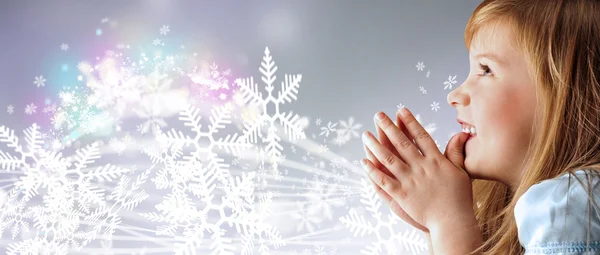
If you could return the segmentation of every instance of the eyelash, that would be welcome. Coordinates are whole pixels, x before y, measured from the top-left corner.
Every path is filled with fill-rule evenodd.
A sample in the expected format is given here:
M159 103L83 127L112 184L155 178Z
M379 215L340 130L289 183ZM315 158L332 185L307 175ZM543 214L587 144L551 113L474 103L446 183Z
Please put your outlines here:
M491 74L491 70L487 65L479 64L480 69L485 71L486 70L490 71L490 75ZM484 74L483 76L485 76Z

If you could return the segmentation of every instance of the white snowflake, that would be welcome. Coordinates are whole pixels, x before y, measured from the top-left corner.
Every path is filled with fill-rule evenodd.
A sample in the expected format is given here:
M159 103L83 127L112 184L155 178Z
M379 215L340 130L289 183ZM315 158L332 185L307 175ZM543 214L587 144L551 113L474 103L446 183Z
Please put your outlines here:
M166 35L169 31L170 33L170 29L168 25L163 25L159 30L159 31L161 35Z
M0 218L4 219L0 224L0 237L3 231L10 228L13 238L25 227L33 225L40 236L8 244L8 253L37 253L41 247L53 254L66 254L69 249L79 250L100 235L111 237L121 220L119 214L120 209L131 210L148 196L142 191L138 191L139 185L145 181L150 170L139 176L135 183L130 186L128 179L123 176L131 170L109 165L94 167L95 160L101 158L97 142L76 151L74 156L63 157L62 152L46 150L40 127L34 124L24 131L26 143L22 144L12 130L0 125L0 142L14 152L0 151L0 165L3 170L19 175L11 190L6 203L0 211ZM119 180L119 184L112 192L108 192L97 185L100 181ZM48 239L48 234L54 238Z
M406 106L404 105L401 103L400 102L397 106L398 109L404 108Z
M422 86L419 87L420 91L424 94L427 94L427 90Z
M334 142L339 145L342 145L353 138L357 138L360 137L359 130L362 126L363 125L359 123L355 123L354 117L349 117L348 121L340 120L339 122L340 126L336 131L338 136L336 138Z
M447 81L444 82L444 90L448 89L452 89L452 85L457 83L456 79L455 81L457 75L453 75L455 76L449 76Z
M160 144L159 148L144 148L144 153L148 155L153 163L161 167L153 181L159 190L168 190L167 193L155 207L158 212L141 213L140 215L150 221L158 224L154 234L160 236L166 236L176 240L174 253L189 254L209 247L200 243L204 235L212 235L211 250L218 253L234 253L247 254L257 240L262 246L272 244L277 247L284 244L277 230L262 221L270 214L262 209L270 203L272 195L262 196L257 204L254 193L256 172L245 172L238 176L231 175L228 168L229 164L225 164L220 151L238 157L242 151L248 150L253 147L243 136L236 134L228 135L223 139L214 137L231 122L230 118L231 106L227 105L212 108L206 133L202 130L200 110L192 106L181 112L179 117L193 134L173 129L164 134L158 129L155 133L156 141ZM244 240L241 252L231 245L231 239L224 236L226 230L225 226L233 224ZM219 217L205 217L214 213L219 214L229 219L225 222Z
M359 213L356 208L351 208L346 216L340 217L340 222L353 233L355 237L359 235L364 236L365 232L376 237L376 241L374 241L364 249L361 249L360 253L369 254L397 254L400 249L411 252L413 255L420 254L428 249L428 245L426 241L423 237L418 236L415 228L406 230L402 234L396 225L397 225L399 217L388 213L387 221L382 215L381 208L381 200L372 186L366 178L361 178L361 198L360 202L364 205L364 209L371 214L367 215ZM373 218L376 223L371 223Z
M26 105L25 110L24 109L25 114L30 115L34 114L35 113L36 113L37 106L33 103L29 103L31 104Z
M424 67L425 69L425 64L424 66L423 62L418 62L416 66L417 70L419 71L423 71Z
M333 122L329 121L326 127L321 127L322 132L318 135L321 136L325 135L325 137L328 137L330 133L331 132L335 132L338 130L334 128L336 127L338 123L337 122L333 124L331 123Z
M14 106L12 105L8 105L7 108L7 110L6 110L8 114L12 115L14 112Z
M429 78L430 76L430 70L428 70L426 74L426 78Z
M315 125L320 126L321 124L321 118L317 118L315 121Z
M105 19L104 17L101 21L101 23L106 23L110 20L109 19L105 17Z
M439 103L438 103L434 101L430 106L432 107L431 110L435 110L437 112L438 109L440 109Z
M152 44L156 46L161 45L161 40L157 38L158 39L154 39Z
M262 139L263 142L269 144L267 152L273 165L273 169L277 169L277 163L273 161L281 155L283 148L279 142L281 139L277 133L276 121L283 126L284 133L289 137L292 142L306 137L302 123L302 119L291 111L288 113L283 113L278 110L281 107L275 107L275 112L272 111L272 106L278 106L286 103L290 103L297 98L298 90L302 76L301 74L291 75L285 74L281 84L281 88L276 97L272 94L275 89L273 85L276 79L275 75L277 68L273 60L267 47L259 70L263 75L261 80L266 84L265 89L267 92L266 98L263 98L263 94L258 92L258 88L253 77L241 79L241 78L236 79L236 83L239 87L239 91L242 95L245 104L262 110L259 113L259 117L251 119L244 119L244 137L253 144L257 141L257 137L262 136L261 127L266 124L267 128L267 137Z
M37 86L35 87L44 87L45 85L46 79L41 75L36 77L35 78L33 83Z
M60 45L61 50L63 51L67 51L69 48L68 44L64 43Z

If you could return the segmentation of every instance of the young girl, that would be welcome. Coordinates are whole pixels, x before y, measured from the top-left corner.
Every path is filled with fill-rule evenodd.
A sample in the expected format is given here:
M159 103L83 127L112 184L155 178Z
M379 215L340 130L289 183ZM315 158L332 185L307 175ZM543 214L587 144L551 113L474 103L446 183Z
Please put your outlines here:
M448 103L458 111L458 120L463 131L453 137L442 156L431 138L406 109L401 109L396 125L385 115L376 121L379 140L367 131L363 137L368 159L363 160L364 166L377 191L389 203L390 209L404 220L428 235L431 252L437 254L524 254L600 254L600 101L600 0L485 0L477 7L466 25L465 41L470 57L470 74L463 84L448 95Z

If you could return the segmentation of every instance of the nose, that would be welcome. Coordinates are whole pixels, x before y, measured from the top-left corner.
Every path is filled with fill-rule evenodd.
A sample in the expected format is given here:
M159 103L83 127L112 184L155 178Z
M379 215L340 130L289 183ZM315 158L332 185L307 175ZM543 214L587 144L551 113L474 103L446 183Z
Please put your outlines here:
M459 104L463 106L463 107L469 104L470 102L470 98L468 94L465 90L465 86L462 86L466 83L463 83L455 89L449 93L447 97L447 101L449 105L455 108Z

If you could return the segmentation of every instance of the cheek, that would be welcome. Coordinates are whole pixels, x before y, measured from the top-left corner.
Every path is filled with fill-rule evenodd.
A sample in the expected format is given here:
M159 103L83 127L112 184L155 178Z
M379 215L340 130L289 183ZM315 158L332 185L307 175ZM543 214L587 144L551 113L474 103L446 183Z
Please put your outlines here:
M482 147L485 152L485 157L491 161L500 164L500 160L507 167L511 167L520 162L524 156L528 144L530 139L530 131L532 120L530 102L525 101L518 93L498 93L497 99L486 102L486 106L482 109L480 117L482 121L481 136L480 142Z

